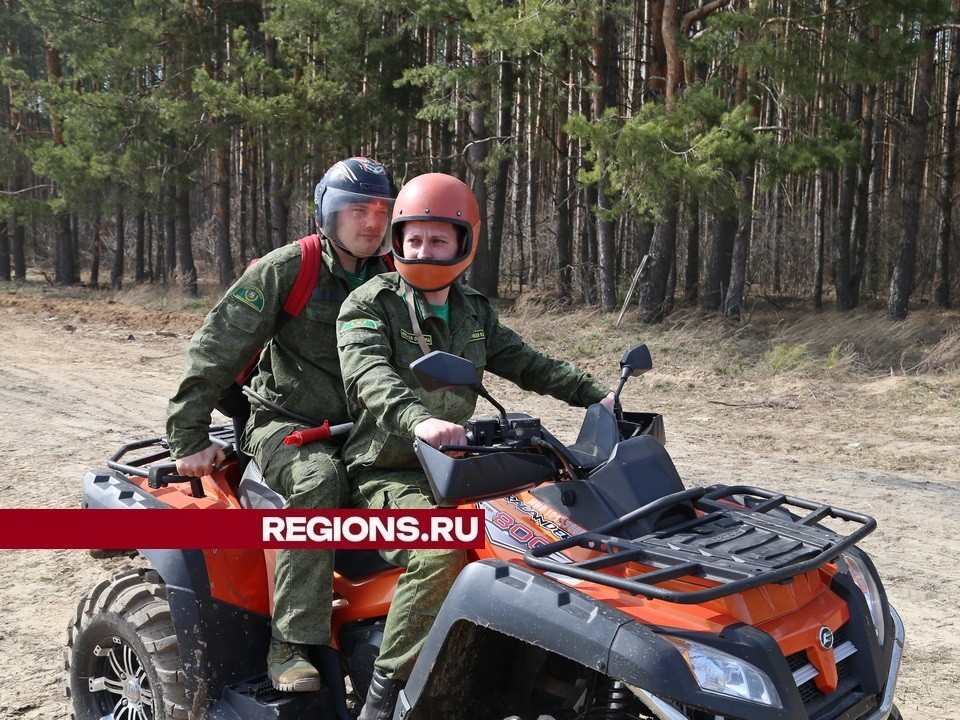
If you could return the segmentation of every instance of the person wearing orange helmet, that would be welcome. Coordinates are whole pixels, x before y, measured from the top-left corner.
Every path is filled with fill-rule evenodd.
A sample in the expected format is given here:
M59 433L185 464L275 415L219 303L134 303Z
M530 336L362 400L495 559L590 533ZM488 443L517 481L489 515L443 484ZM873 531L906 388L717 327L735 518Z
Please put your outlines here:
M482 374L486 369L523 387L583 407L599 401L612 410L613 394L610 389L568 363L544 356L501 323L484 295L457 281L474 259L481 227L479 208L474 195L464 183L451 175L432 173L415 177L400 190L395 202L391 226L396 272L380 275L353 292L343 304L338 320L338 345L348 403L356 424L342 451L352 485L355 505L368 508L422 509L435 507L430 488L412 449L414 437L432 446L467 444L464 425L474 413L477 395L468 389L432 394L423 390L408 368L411 362L433 350L443 350L470 359ZM373 678L359 720L385 720L392 717L396 701L442 603L466 560L460 550L404 550L382 552L388 561L406 568L398 583L387 619Z

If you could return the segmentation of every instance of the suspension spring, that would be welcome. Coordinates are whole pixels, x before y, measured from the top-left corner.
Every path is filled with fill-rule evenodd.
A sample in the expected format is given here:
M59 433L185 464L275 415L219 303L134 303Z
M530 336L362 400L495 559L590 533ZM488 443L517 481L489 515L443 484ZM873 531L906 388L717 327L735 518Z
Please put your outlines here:
M590 720L634 720L636 716L630 715L627 711L633 696L624 683L618 680L608 679L598 694L597 701L587 716Z

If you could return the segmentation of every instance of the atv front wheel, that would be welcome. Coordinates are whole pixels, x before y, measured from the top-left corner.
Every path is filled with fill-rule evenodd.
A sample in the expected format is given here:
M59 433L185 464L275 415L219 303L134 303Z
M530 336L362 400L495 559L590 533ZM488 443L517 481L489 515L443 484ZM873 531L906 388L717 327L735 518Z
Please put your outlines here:
M142 569L123 572L97 586L79 604L76 616L69 625L65 659L67 678L67 696L72 700L71 717L77 720L172 720L188 717L181 659L164 586L156 572Z

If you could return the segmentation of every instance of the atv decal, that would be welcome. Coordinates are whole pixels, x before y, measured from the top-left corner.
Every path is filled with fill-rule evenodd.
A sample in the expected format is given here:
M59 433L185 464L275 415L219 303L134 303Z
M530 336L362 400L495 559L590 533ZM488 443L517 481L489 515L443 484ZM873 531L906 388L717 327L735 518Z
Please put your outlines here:
M583 533L585 529L568 518L561 515L554 509L532 496L528 496L525 501L516 496L510 496L505 499L519 511L527 515L538 525L558 539L563 539Z
M264 297L261 291L257 288L246 286L241 286L232 293L232 297L236 298L241 302L259 312L262 312L264 305Z
M498 501L477 503L485 512L485 522L488 539L492 545L521 554L525 553L529 550L549 544L551 540L535 532L520 519L514 517L504 508L498 507ZM568 563L570 559L559 553L550 556L555 562Z

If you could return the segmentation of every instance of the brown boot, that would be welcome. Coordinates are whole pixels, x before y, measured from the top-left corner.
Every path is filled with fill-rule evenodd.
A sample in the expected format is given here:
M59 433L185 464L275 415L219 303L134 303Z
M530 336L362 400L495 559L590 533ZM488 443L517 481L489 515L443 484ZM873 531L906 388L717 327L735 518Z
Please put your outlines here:
M303 646L272 638L267 658L268 675L273 685L277 690L287 692L299 692L319 690L321 683L319 674L315 667L306 659L306 650Z
M363 708L357 720L388 720L392 719L400 690L405 686L405 681L387 678L378 671L374 671Z

